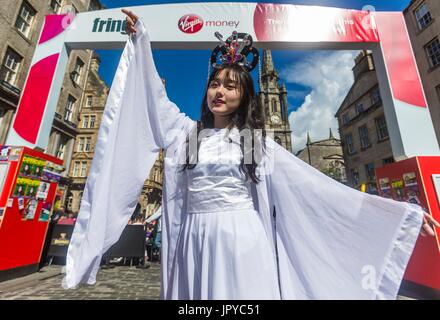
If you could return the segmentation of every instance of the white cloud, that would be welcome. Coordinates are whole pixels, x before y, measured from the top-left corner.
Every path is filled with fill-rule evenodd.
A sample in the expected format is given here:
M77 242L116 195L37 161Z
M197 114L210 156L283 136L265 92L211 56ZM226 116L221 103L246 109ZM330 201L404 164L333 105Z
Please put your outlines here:
M335 137L339 137L337 131L338 125L337 120L334 116L353 83L353 76L352 69L354 65L354 59L358 51L336 51L328 52L312 53L300 61L286 67L280 71L280 76L288 83L295 83L312 88L300 107L289 114L289 120L292 131L293 147L294 153L305 147L306 142L307 132L310 132L311 139L314 141L327 138L329 134L329 128L332 128Z

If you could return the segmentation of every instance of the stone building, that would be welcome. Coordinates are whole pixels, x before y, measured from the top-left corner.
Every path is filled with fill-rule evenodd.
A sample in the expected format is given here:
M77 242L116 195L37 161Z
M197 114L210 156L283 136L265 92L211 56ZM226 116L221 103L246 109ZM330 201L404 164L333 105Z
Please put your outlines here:
M163 177L164 150L161 150L157 159L150 172L148 179L146 180L141 194L139 203L141 204L141 213L143 217L148 217L154 213L158 208L161 204L162 197Z
M80 210L80 204L94 154L101 122L109 92L109 88L101 78L99 74L100 60L98 55L94 54L92 60L89 74L84 92L85 98L80 109L78 132L75 140L72 159L69 171L70 182L68 188L66 201L67 203L67 209L76 212ZM147 179L144 184L139 200L141 207L140 215L147 217L154 213L161 204L163 177L163 170L164 152L161 151Z
M22 0L18 1L0 0L0 22L2 26L0 33L0 56L1 60L0 81L0 145L5 143L24 85L44 20L45 16L49 14L58 14L70 12L81 12L91 10L98 10L103 8L99 0ZM77 132L78 117L79 113L78 106L82 104L84 87L91 59L92 51L88 50L72 51L57 107L51 135L46 152L63 159L65 168L69 168L73 149L73 142ZM63 188L68 184L68 178L61 182L60 195L64 200ZM63 175L67 178L67 169Z
M404 11L404 15L415 56L428 103L431 116L439 143L440 141L440 47L440 1L436 0L412 0L409 5Z
M67 209L74 211L78 211L89 170L93 157L98 135L99 128L109 92L109 88L101 78L99 72L100 61L99 56L95 53L92 58L89 72L85 87L83 103L79 109L80 115L77 130L69 173L70 180L67 197Z
M347 176L348 184L353 187L359 189L362 184L365 184L369 193L377 193L376 182L375 169L389 163L395 162L393 156L383 109L383 105L378 85L378 81L375 69L374 62L371 52L363 51L355 58L355 65L353 69L354 79L354 83L348 93L340 107L335 115L338 119L339 131L343 145L343 153Z
M297 152L296 156L300 159L327 175L342 183L346 183L346 175L341 141L333 136L332 130L330 128L330 133L327 139L312 142L309 133L307 133L307 142L305 148Z
M274 131L274 140L292 153L291 131L288 116L287 90L283 83L279 84L279 76L276 70L272 58L271 50L264 50L260 78L260 90L259 95L262 104L265 110L266 124L266 129Z

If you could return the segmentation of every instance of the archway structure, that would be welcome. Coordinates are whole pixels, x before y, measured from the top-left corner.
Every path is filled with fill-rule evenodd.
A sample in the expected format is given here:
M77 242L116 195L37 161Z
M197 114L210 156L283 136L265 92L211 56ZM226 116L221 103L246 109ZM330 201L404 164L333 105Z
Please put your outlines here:
M440 155L439 148L402 12L371 12L324 7L277 4L242 3L186 3L142 6L129 8L143 19L150 33L153 48L172 49L211 49L219 42L214 36L215 30L226 36L235 30L252 34L255 47L290 50L301 49L352 50L368 49L373 50L393 153L396 161L415 156ZM69 54L71 49L109 49L122 48L128 39L124 31L125 15L118 9L105 10L81 13L75 16L65 15L50 15L46 17L32 64L6 145L17 145L46 150Z

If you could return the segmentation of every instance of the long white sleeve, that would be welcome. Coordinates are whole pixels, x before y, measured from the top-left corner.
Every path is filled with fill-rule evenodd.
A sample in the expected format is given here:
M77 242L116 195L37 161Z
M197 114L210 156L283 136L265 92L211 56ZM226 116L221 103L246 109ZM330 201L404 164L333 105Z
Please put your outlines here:
M71 288L82 282L94 285L102 256L119 238L135 208L144 183L157 157L160 148L166 148L180 135L186 134L194 122L182 113L167 97L164 86L156 70L152 55L149 36L143 23L140 19L136 24L137 34L131 36L127 43L121 58L108 98L102 120L93 160L82 200L79 214L68 250L65 278L63 284L66 288Z
M282 295L283 299L395 299L406 267L415 245L423 218L423 210L418 206L362 193L333 180L294 156L271 140L274 169L268 177L270 189L270 201L276 210L276 234Z

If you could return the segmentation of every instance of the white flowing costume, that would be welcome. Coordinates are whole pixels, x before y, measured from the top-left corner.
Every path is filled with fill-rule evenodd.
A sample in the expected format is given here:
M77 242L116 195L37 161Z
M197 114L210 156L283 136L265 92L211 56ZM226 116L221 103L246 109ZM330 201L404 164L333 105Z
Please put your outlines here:
M195 126L195 122L182 113L167 97L164 86L155 68L148 33L140 19L136 25L137 33L131 36L122 55L105 109L94 157L67 257L65 287L72 288L81 283L94 284L102 256L119 238L136 206L140 192L161 148L165 149L162 213L161 299L395 299L406 267L416 242L423 219L423 211L419 206L365 194L338 183L302 161L270 139L266 137L266 153L258 170L261 180L258 184L246 182L237 167L241 154L237 143L238 129L229 132L233 142L222 139L227 130L216 130L201 142L199 162L193 170L181 170L180 162L185 146L185 138ZM219 153L214 150L220 146L231 147L229 152Z

